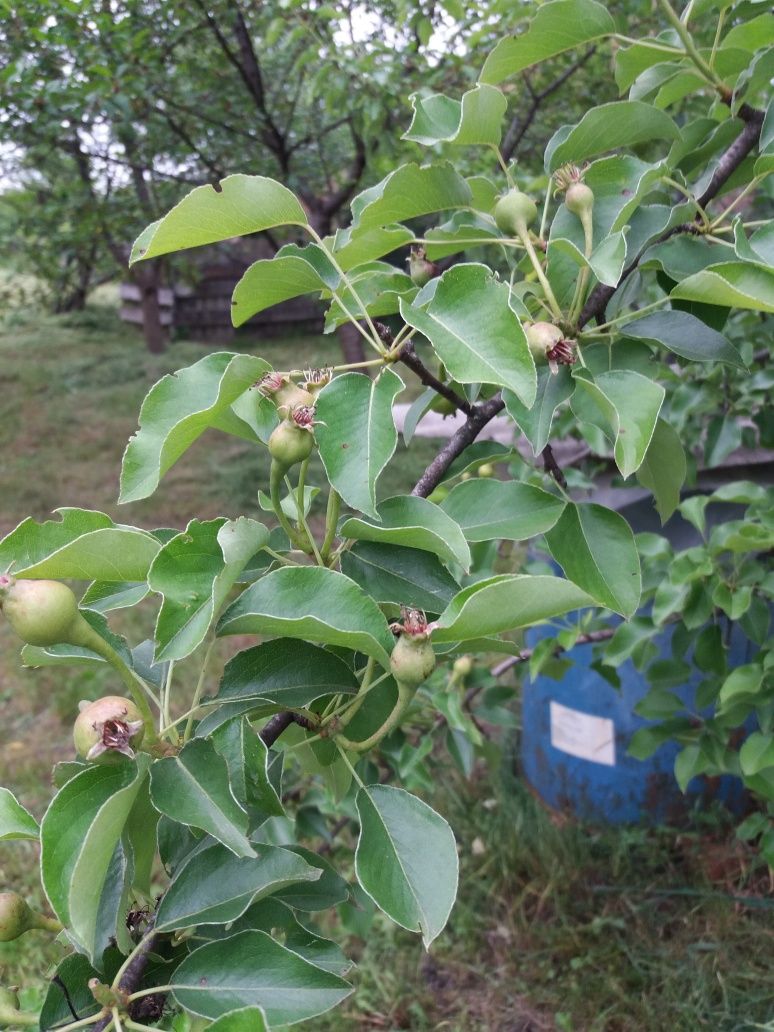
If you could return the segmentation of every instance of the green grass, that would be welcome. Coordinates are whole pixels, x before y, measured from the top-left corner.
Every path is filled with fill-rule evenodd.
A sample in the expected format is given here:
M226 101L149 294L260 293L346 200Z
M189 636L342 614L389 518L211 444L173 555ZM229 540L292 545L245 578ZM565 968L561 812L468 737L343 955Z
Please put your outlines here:
M626 829L601 831L558 820L540 807L514 774L514 759L508 754L498 771L478 770L471 783L443 768L436 774L432 804L449 818L459 842L462 873L460 897L447 930L426 956L418 939L378 917L367 934L330 926L358 963L355 995L338 1012L305 1025L315 1032L412 1029L421 1032L652 1032L743 1032L774 1027L774 910L758 905L773 888L747 848L733 842L732 831L717 818L692 831ZM49 318L14 309L0 325L0 532L5 533L27 515L46 519L55 505L100 508L123 521L146 526L183 526L190 517L246 514L265 519L255 502L258 489L268 486L266 453L225 435L206 434L167 476L153 498L121 508L115 504L124 441L134 431L142 396L161 375L202 358L208 349L193 341L176 341L164 356L149 357L133 329L120 325L110 305L97 305L76 316ZM0 778L40 817L49 798L52 763L73 756L69 735L78 700L117 690L108 671L60 668L31 671L20 669L17 644L0 625ZM27 985L24 1002L33 1006L48 968L64 951L39 932L0 947L0 983ZM306 336L261 343L254 349L279 368L339 360L335 340ZM34 844L0 845L0 891L13 886L41 904ZM433 443L417 438L408 453L401 448L380 486L384 496L407 490L433 453ZM155 607L148 601L134 611L113 613L110 623L134 642L151 634ZM181 663L178 683L190 690L194 667ZM352 864L351 848L340 848L337 861Z

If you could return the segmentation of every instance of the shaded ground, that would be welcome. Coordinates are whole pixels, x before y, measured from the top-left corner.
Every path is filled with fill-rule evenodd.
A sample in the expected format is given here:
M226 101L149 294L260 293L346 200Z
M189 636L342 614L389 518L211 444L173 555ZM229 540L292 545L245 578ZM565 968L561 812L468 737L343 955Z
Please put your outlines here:
M448 817L461 844L461 895L448 929L427 957L416 938L379 919L366 939L350 935L348 949L360 966L353 976L357 992L341 1010L303 1026L317 1032L412 1029L418 1032L569 1032L749 1032L774 1028L774 903L767 874L717 817L710 817L695 831L594 830L551 819L522 787L511 756L498 771L479 770L470 784L451 771L439 771L433 805ZM134 332L118 324L112 311L95 309L75 318L45 319L17 312L0 327L0 531L5 532L28 514L44 519L55 505L84 505L145 526L182 526L192 516L260 514L255 505L257 488L266 486L268 466L260 452L224 435L207 435L167 477L153 499L119 509L115 503L120 458L146 390L161 374L200 359L207 351L196 343L179 342L162 358L148 358ZM107 675L79 670L24 671L19 667L17 646L0 625L0 778L40 817L49 794L49 773L54 760L71 756L69 732L79 698L94 698L113 687ZM62 952L37 932L0 947L0 983L31 985L22 1000L32 1006L44 971ZM279 366L336 360L336 343L324 338L301 338L261 345L259 351ZM35 896L37 852L31 844L0 845L0 890L13 887ZM432 454L432 443L418 439L382 485L385 495L406 490ZM116 629L139 641L152 629L152 606L110 618ZM341 863L351 862L351 850L342 847Z

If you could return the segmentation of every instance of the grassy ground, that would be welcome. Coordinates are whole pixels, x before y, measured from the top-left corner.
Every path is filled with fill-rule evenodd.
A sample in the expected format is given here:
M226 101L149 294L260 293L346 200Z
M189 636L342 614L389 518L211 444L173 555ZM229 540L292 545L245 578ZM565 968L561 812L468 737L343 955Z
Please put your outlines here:
M306 1025L315 1032L412 1029L418 1032L545 1032L625 1032L774 1030L774 911L761 903L769 887L766 876L718 818L691 832L627 830L602 832L554 820L537 805L513 772L512 757L495 772L479 771L471 783L442 770L433 804L450 819L461 846L462 892L448 929L427 957L416 938L378 919L366 940L352 935L347 946L359 965L356 994L341 1011ZM120 326L110 306L97 306L77 316L44 319L17 309L0 326L0 532L5 533L27 514L45 519L55 505L95 507L123 520L145 526L183 526L191 516L257 514L256 491L267 486L267 465L260 452L226 435L206 435L168 475L151 500L120 508L115 503L121 455L147 388L163 374L202 358L207 349L194 342L177 341L163 357L151 358L132 329ZM52 762L71 756L69 729L79 701L115 689L106 675L80 670L21 670L15 643L0 625L0 783L11 787L39 817L45 808ZM31 1005L45 970L63 951L36 932L0 948L0 984L28 984ZM278 366L325 363L338 357L331 339L304 337L260 344L258 351ZM36 850L31 844L0 845L0 890L15 887L36 899ZM432 443L418 439L392 466L382 486L385 495L407 489L433 453ZM115 628L136 641L150 633L154 613L149 605L110 618Z

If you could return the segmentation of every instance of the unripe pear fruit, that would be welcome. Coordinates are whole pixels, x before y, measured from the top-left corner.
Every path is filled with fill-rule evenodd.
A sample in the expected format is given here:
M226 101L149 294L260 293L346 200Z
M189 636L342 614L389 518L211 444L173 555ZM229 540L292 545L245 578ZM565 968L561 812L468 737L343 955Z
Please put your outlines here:
M288 414L295 408L301 406L314 406L315 402L314 396L307 390L293 383L288 383L281 388L274 394L273 399L280 415L284 415Z
M417 287L423 287L434 277L438 274L437 266L426 258L424 251L419 252L413 251L408 259L409 265L409 274L412 281Z
M485 463L478 467L477 471L477 475L482 478L491 478L494 474L494 468L490 463Z
M55 919L46 917L29 907L25 900L17 892L5 892L0 894L0 942L7 942L12 941L31 929L41 929L56 932L60 931L63 926Z
M290 420L283 420L273 431L269 438L268 449L273 459L285 470L309 458L314 446L314 436L309 430L300 427Z
M453 402L442 395L438 394L433 400L430 405L430 410L439 414L446 416L454 414L457 410L456 406Z
M0 580L0 609L17 635L28 644L41 647L46 647L63 643L80 644L83 637L82 628L84 621L79 611L77 599L69 587L60 582L47 580L18 580L8 575L1 575Z
M14 892L0 893L0 942L8 942L14 940L35 926L35 915L24 899L18 894Z
M468 655L464 655L458 657L454 662L453 667L453 671L456 678L461 680L469 676L473 669L474 665L472 657Z
M76 751L81 758L98 763L116 762L121 756L132 758L142 741L145 730L142 715L133 701L119 696L107 696L83 706L74 724L73 735Z
M524 325L528 346L537 364L545 363L547 352L553 348L563 337L563 331L549 322L540 321Z
M0 1013L18 1010L20 1006L18 994L15 987L0 988Z
M505 194L497 203L494 210L494 218L499 229L510 236L519 236L526 233L527 229L537 218L537 208L533 200L526 194L513 188Z
M431 674L436 664L435 654L427 634L414 635L401 633L392 650L390 661L390 669L396 681L409 688L416 688L424 682Z
M582 218L590 214L593 208L594 200L594 195L592 189L582 182L574 182L567 189L565 195L565 204L568 210L580 218Z

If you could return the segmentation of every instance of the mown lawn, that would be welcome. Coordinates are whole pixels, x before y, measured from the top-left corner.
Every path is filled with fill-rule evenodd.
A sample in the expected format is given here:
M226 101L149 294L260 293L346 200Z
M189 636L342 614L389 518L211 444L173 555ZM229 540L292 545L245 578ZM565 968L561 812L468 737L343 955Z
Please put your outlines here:
M662 1032L774 1030L774 902L768 875L717 814L690 830L598 830L579 826L548 815L524 788L509 744L499 768L477 770L470 782L445 767L438 773L433 805L448 817L459 840L462 870L461 893L449 927L427 956L416 938L378 919L366 939L350 934L348 948L360 965L353 978L358 991L340 1011L304 1026L319 1032L402 1029L491 1032ZM265 519L255 503L258 490L267 488L266 453L227 435L207 434L168 475L153 498L124 507L116 506L119 460L146 391L161 375L202 358L207 348L192 341L176 341L163 357L149 357L132 329L120 325L111 306L96 306L77 316L51 318L16 309L0 325L0 532L5 533L27 515L46 519L55 506L86 506L138 525L183 527L190 518L246 514ZM13 789L38 817L46 807L51 764L72 754L69 736L78 701L116 690L107 674L77 669L22 670L15 641L0 624L0 783ZM24 984L23 1001L32 1006L44 983L42 976L63 950L33 932L18 942L0 946L0 984ZM339 359L335 339L307 336L262 343L255 349L278 367L322 364ZM35 846L15 843L0 847L0 890L14 888L38 899ZM417 438L409 452L402 448L381 486L385 495L407 490L432 455L433 443ZM114 628L138 642L153 630L153 606L111 616ZM343 831L339 861L352 861L347 831Z

